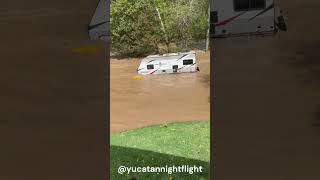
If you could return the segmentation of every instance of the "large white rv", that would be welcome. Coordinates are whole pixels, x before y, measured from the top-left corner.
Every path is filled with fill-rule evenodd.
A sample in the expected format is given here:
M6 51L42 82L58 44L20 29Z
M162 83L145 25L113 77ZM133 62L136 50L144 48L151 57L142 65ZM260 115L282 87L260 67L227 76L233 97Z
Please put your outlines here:
M91 20L88 26L88 30L89 36L91 40L108 40L109 38L109 23L110 5L110 1L108 0L99 0L98 4L93 15Z
M278 17L278 13L275 9L275 5L274 0L210 0L210 12L211 33L212 37L220 37L235 36L253 34L274 34L278 28L282 30L286 30L286 27L283 21L283 17L281 16ZM281 21L282 24L278 25L277 21Z
M154 74L175 73L197 72L199 69L196 59L195 52L193 51L189 51L191 52L177 53L172 53L160 55L151 55L141 60L141 62L137 70L138 73L143 75Z

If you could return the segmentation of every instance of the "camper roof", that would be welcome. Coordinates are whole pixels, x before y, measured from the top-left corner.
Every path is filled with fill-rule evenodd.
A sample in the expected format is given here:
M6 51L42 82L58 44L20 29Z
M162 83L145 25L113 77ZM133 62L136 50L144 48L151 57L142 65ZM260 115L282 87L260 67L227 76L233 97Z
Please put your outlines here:
M150 58L149 57L155 58L160 57L164 58L162 57L177 56L189 54L195 54L195 51L191 51L189 52L184 52L170 53L159 55L160 54L154 55L150 55L146 57Z
M171 53L160 55L150 55L143 59L142 62L148 62L146 61L150 62L150 60L158 61L161 60L159 61L166 60L175 60L183 57L190 54L195 54L195 51L191 51L189 52L185 52Z

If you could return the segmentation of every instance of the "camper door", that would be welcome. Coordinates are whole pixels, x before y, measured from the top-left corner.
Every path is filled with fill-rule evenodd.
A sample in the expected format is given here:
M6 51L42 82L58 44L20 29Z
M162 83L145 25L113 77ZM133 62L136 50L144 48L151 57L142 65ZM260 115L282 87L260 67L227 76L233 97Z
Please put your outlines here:
M173 71L172 67L171 69L171 65L170 61L166 60L162 60L164 61L159 61L159 66L162 74L163 73L172 73Z

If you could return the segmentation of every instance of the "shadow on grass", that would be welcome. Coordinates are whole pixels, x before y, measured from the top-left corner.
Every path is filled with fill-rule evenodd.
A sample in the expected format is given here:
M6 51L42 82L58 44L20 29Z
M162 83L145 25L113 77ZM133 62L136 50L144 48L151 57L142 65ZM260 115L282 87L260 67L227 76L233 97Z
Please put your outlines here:
M172 155L159 153L157 152L142 150L138 149L111 145L110 149L111 167L111 180L151 180L155 179L160 180L193 180L195 179L200 180L204 180L208 179L209 174L209 163L203 161L185 158ZM152 173L134 172L129 174L125 173L121 174L118 173L118 169L120 166L133 167L166 167L167 164L169 167L174 165L175 167L185 165L189 165L189 168L196 166L198 167L201 166L203 167L202 173L195 171L191 174L192 170L188 171L191 173L178 173L174 172L171 174L166 173L168 172Z

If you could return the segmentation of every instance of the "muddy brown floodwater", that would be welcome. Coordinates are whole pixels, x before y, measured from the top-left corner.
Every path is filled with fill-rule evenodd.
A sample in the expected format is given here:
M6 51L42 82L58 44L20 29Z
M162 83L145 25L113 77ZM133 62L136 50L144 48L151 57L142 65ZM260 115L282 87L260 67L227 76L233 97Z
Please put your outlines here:
M111 71L110 86L110 97L111 109L110 114L111 118L110 127L112 132L118 131L122 131L145 126L177 121L204 120L209 120L210 114L210 104L208 100L210 88L208 84L210 71L210 57L209 52L197 51L197 58L200 68L200 72L194 73L152 75L142 76L142 78L135 79L134 76L138 75L136 71L141 59L134 58L117 60L111 58L110 67Z

